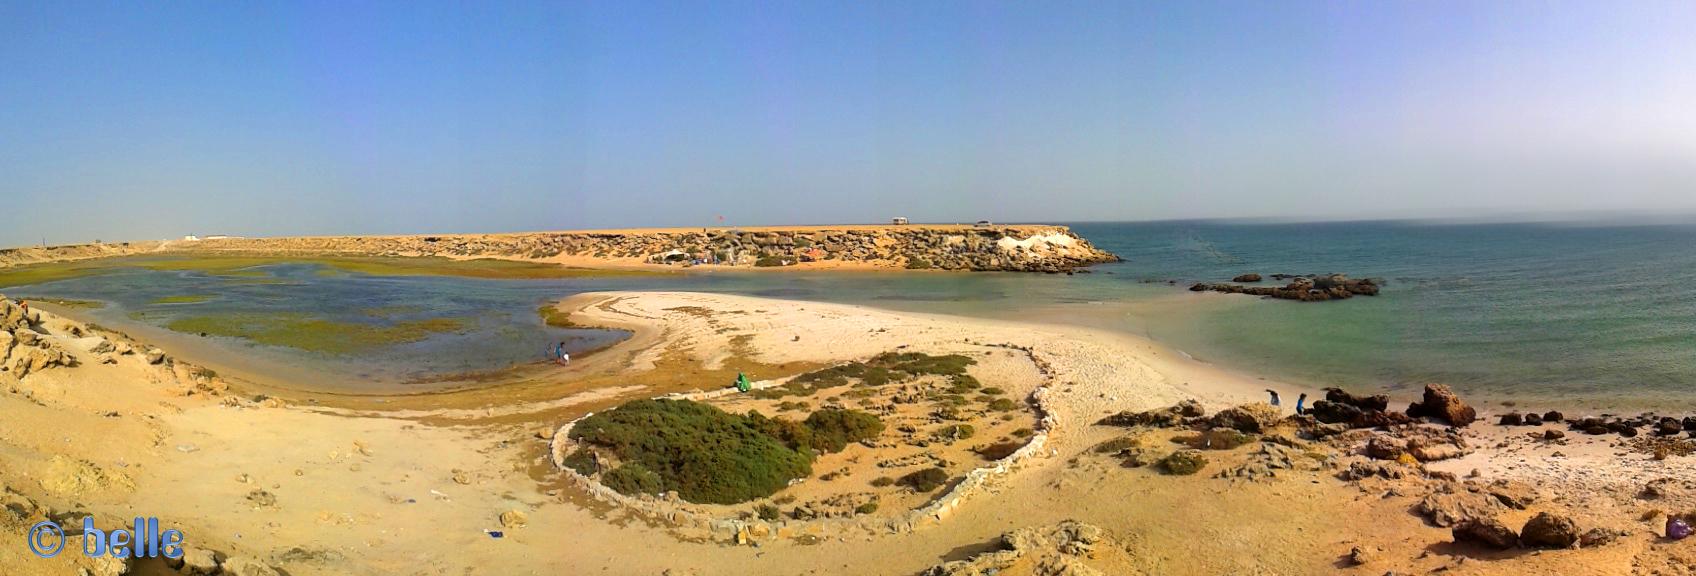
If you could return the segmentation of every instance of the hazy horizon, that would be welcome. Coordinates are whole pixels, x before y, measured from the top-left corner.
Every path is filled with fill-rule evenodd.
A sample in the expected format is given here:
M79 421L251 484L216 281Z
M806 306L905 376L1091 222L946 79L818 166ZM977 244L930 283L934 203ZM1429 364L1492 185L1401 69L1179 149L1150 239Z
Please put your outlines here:
M1315 221L1382 219L1629 219L1686 221L1696 214L1696 106L1696 3L1646 2L1610 5L1556 2L1056 4L937 3L465 6L432 3L350 7L337 4L152 6L0 3L0 200L0 246L176 238L186 234L283 235L447 233L638 227L880 222L901 215L918 222L1057 222L1228 219Z

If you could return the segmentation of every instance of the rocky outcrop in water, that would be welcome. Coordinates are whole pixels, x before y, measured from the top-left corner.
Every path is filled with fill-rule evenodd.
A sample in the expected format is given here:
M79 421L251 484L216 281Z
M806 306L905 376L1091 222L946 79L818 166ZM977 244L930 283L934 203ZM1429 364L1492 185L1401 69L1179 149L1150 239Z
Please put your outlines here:
M1286 277L1290 281L1282 287L1260 286L1245 286L1238 284L1216 283L1197 283L1188 288L1194 292L1210 291L1234 294L1245 294L1300 301L1323 301L1347 299L1357 295L1376 296L1380 290L1379 283L1372 279L1351 279L1341 274L1309 277L1305 276ZM1262 278L1257 274L1246 274L1236 277L1236 282L1258 282ZM1275 279L1284 275L1273 275Z
M229 238L174 244L172 249L263 253L343 255L481 257L524 259L546 259L564 256L665 263L703 261L746 266L783 266L806 262L860 263L889 268L993 271L1069 272L1092 264L1118 261L1119 257L1099 249L1063 226L1031 225L985 227L904 225L900 226L795 227L760 229L689 229L428 236L280 238Z

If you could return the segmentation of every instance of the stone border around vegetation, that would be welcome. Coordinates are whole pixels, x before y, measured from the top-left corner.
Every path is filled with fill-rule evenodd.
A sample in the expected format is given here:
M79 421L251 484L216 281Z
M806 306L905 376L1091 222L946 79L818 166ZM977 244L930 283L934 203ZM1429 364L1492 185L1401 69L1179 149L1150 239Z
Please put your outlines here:
M1029 397L1039 417L1036 431L1025 445L1007 457L969 471L964 478L943 494L930 500L928 504L895 517L865 515L846 518L771 521L716 517L673 495L659 496L645 494L636 496L622 494L564 465L564 457L578 444L569 438L570 430L580 421L594 414L586 414L559 427L550 441L551 460L570 483L598 501L624 508L675 527L708 529L713 537L739 544L809 535L836 535L853 529L868 533L906 533L944 521L969 498L987 489L992 481L1011 472L1025 461L1043 454L1049 433L1057 428L1059 421L1047 404L1051 374L1047 364L1028 348L1009 344L987 346L1021 350L1035 364L1044 381ZM739 393L734 387L717 390L666 394L658 399L707 400ZM780 380L754 382L750 389L764 389L781 385Z

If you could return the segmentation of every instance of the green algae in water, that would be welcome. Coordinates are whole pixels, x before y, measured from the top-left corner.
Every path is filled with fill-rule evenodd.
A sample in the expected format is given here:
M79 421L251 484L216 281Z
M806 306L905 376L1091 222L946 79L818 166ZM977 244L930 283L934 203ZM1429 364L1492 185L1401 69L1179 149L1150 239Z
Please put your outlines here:
M104 308L107 304L101 301L57 298L42 298L40 299L33 299L29 301L59 306L65 308L80 309L97 309Z
M569 319L570 313L558 310L555 304L549 303L538 307L537 311L544 323L549 326L561 328L572 328L579 327Z
M200 294L198 295L179 295L162 297L152 301L152 304L190 304L204 302L216 297L212 295Z
M385 346L418 342L437 334L463 331L469 326L467 320L455 318L438 318L404 321L386 324L341 322L312 317L298 312L247 312L212 316L188 316L171 320L164 326L178 332L242 338L261 344L286 347L309 351L336 354L347 354Z
M254 267L281 264L316 264L326 268L316 273L321 276L353 273L380 276L450 276L491 279L547 279L560 278L662 275L666 272L570 268L548 263L490 259L458 260L440 257L394 257L260 256L186 256L135 262L139 266L155 270L199 271L217 275L234 275L250 271Z

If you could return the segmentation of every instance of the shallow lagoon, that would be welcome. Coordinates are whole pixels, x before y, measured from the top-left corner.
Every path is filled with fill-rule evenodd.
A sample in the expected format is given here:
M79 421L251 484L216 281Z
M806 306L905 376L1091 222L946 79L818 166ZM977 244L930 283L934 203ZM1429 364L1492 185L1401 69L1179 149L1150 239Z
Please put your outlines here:
M324 367L339 378L327 387L346 388L543 361L553 342L566 341L575 352L616 343L622 332L547 327L535 310L541 305L580 292L614 290L691 290L873 305L893 309L1078 324L1151 336L1199 358L1279 378L1317 383L1413 390L1425 382L1449 382L1471 393L1592 400L1612 404L1689 404L1696 401L1696 227L1635 227L1365 223L1315 224L1239 224L1166 222L1143 224L1074 224L1075 231L1128 260L1074 276L989 273L771 273L720 269L676 274L500 279L416 275L420 270L382 267L360 271L323 262L264 264L251 267L116 267L100 273L4 290L8 295L107 301L111 307L78 310L104 323L164 326L187 319L274 315L320 322L311 328L360 334L335 345L306 350L208 334L207 340L245 353ZM1219 281L1250 271L1264 274L1338 272L1387 280L1383 296L1309 305L1225 295L1192 295L1181 288L1195 280ZM301 335L285 332L269 340L286 343Z

